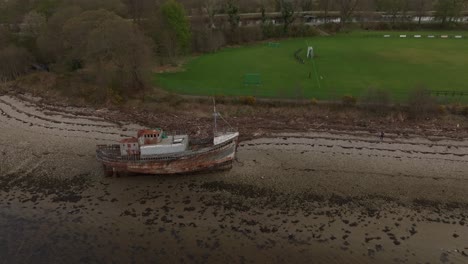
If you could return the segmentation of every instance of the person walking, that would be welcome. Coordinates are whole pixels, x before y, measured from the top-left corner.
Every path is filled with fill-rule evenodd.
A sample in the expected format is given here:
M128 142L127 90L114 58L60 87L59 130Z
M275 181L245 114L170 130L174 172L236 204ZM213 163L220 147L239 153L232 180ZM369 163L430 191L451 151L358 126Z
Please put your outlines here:
M383 130L380 134L380 139L382 142L384 138L384 134Z

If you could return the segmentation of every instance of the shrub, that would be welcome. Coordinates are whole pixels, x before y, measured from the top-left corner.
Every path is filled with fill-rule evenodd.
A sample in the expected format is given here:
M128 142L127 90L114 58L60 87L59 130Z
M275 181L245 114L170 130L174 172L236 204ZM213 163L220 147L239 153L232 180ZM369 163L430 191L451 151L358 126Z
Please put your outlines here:
M311 37L319 35L319 33L315 28L308 25L298 24L300 25L291 25L288 32L288 36L291 37Z
M351 95L346 95L342 97L342 104L345 106L355 106L357 102L357 98Z
M283 35L282 27L273 25L272 23L268 23L262 26L263 35L265 39L276 38L277 38Z
M245 43L262 40L264 38L262 29L259 27L241 27L243 28L239 28L242 42Z
M256 98L253 96L243 96L239 98L240 103L246 105L255 105L256 103Z
M217 104L218 103L226 103L226 97L223 95L216 95L214 98Z
M361 101L365 108L366 108L371 111L382 112L386 110L390 104L390 94L388 91L381 89L369 88L361 99Z
M203 27L198 29L193 29L192 34L192 45L193 51L198 52L213 52L218 50L222 47L226 45L226 40L224 34L221 30L210 29Z
M414 89L409 93L408 102L408 111L410 115L414 118L421 117L431 114L435 113L437 109L437 106L435 98L431 96L430 91L422 87L418 87Z
M266 39L274 38L291 37L311 37L319 35L319 32L315 28L308 25L290 25L286 34L284 31L283 26L279 26L269 23L262 26L262 32L258 32L256 33Z
M123 103L124 102L124 98L122 97L121 93L118 88L114 87L109 87L107 91L107 97L109 101L113 104L118 105Z
M443 105L439 105L438 108L438 113L441 114L446 114L447 112L447 110L445 106Z
M314 106L318 104L318 100L316 98L312 98L311 100L311 104L314 105Z
M458 114L460 110L461 106L458 104L451 104L446 106L446 110L452 114Z
M327 32L334 33L339 32L340 30L340 24L338 23L327 23L320 26L320 28L321 28Z
M462 113L463 115L468 117L468 106L464 106L462 110Z
M179 95L170 93L164 97L163 101L167 102L169 105L175 107L180 105L185 101L184 98Z

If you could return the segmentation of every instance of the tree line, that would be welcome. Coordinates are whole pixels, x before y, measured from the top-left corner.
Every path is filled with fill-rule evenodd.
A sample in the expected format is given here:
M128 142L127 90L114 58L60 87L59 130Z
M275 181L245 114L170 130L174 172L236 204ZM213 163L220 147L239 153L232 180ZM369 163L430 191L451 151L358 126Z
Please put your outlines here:
M226 45L260 40L268 38L306 36L318 34L314 28L295 22L300 11L320 11L324 14L334 11L339 13L342 25L346 23L359 11L384 11L396 21L400 15L410 11L417 13L421 17L431 10L435 10L441 24L452 23L467 7L468 0L179 0L0 0L0 81L8 81L32 70L50 71L56 74L63 82L57 85L71 93L93 97L97 102L111 98L118 99L144 90L151 81L151 68L159 64L177 64L179 58L193 52L210 52ZM260 24L255 26L241 27L241 17L243 13L260 13ZM272 23L272 19L267 15L272 12L280 13L280 25ZM220 14L224 15L224 19L218 19Z
M139 93L149 86L151 78L151 69L155 62L166 63L165 59L187 54L190 50L192 36L186 14L182 5L173 0L152 3L151 8L139 6L143 1L95 0L39 0L35 1L19 0L0 1L0 8L3 21L0 31L0 82L12 80L31 70L48 71L58 76L57 84L68 94L87 97L97 102L108 100L120 100L132 94ZM145 12L145 20L139 19L139 12ZM135 19L128 19L131 15Z

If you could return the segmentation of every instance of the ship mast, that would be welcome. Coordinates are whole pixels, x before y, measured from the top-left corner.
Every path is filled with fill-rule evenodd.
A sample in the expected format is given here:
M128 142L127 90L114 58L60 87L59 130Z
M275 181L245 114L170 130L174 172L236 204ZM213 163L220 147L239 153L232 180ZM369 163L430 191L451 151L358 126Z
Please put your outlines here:
M216 104L214 96L213 99L213 104L214 114L213 112L214 118L214 127L213 134L215 138L217 134L217 117Z
M216 106L216 102L214 96L213 98L213 108L214 114L213 112L214 118L214 126L213 131L214 137L216 137L218 133L217 128L217 118L220 117L222 121L224 121L229 127L233 132L234 130L230 124L225 120L221 114L217 112ZM223 133L224 135L224 132Z

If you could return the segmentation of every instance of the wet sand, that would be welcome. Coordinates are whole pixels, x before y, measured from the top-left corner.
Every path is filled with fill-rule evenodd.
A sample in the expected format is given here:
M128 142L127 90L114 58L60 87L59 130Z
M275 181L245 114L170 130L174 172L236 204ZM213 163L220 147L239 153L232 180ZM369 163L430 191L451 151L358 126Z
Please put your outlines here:
M0 254L4 263L101 263L105 262L128 263L164 262L205 263L286 263L468 263L468 140L456 140L448 138L421 138L415 135L404 136L388 134L381 143L376 135L365 132L321 130L290 134L276 134L241 142L233 169L225 172L183 176L147 176L112 178L103 178L100 164L94 158L94 145L108 143L133 134L139 125L116 122L97 117L92 109L61 108L33 104L34 98L23 100L8 96L0 96Z

